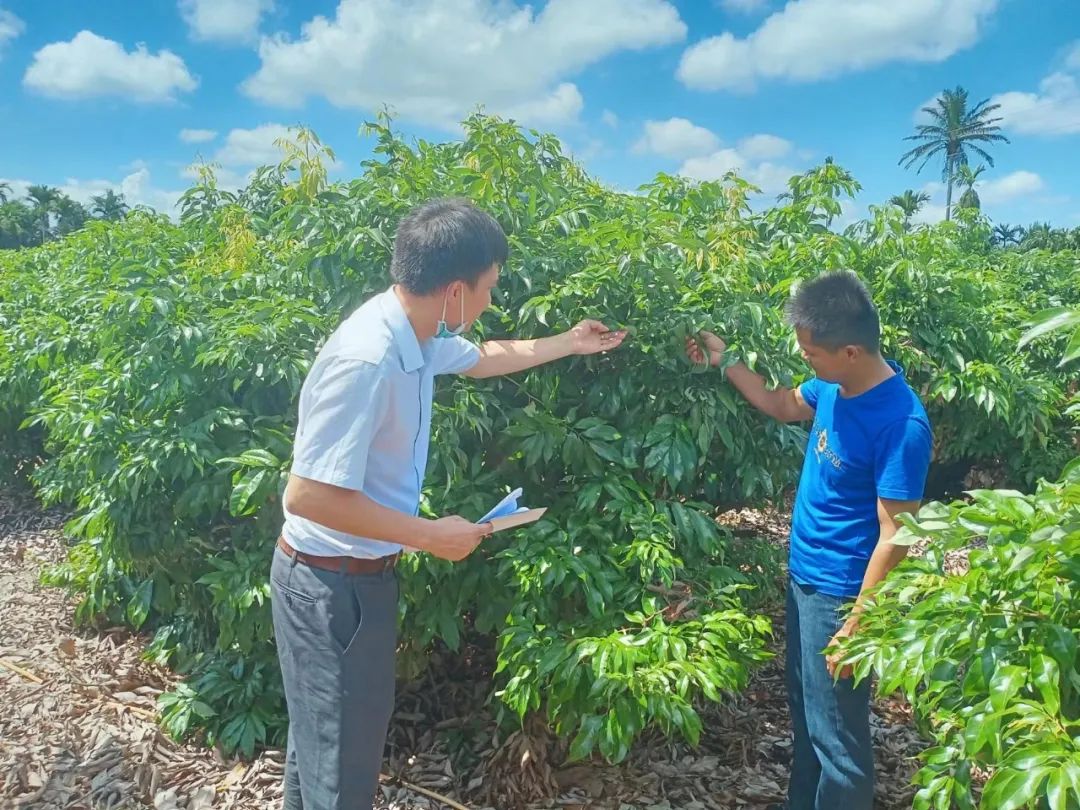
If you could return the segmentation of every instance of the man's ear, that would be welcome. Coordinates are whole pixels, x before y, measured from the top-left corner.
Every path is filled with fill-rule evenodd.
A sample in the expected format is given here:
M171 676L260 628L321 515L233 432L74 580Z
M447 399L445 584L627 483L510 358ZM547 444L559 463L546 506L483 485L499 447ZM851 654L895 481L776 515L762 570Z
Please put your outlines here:
M862 348L855 345L849 345L844 348L847 361L852 362L856 361L862 352Z

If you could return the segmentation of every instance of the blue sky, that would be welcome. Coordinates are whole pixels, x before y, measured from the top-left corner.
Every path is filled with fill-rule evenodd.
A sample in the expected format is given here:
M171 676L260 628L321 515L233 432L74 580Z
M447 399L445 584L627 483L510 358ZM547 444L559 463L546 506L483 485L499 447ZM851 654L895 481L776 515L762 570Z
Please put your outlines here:
M274 160L273 140L289 125L308 124L339 153L338 177L356 174L371 145L356 132L382 103L397 109L399 129L424 138L457 138L456 122L477 104L557 135L594 176L618 188L633 189L661 170L710 180L735 167L772 197L782 190L787 177L830 156L854 173L865 189L847 217L906 188L927 189L934 197L922 217L940 218L944 199L937 165L917 173L896 166L919 109L944 88L962 84L976 101L989 97L1002 104L1003 130L1012 143L993 146L996 163L980 188L985 210L995 221L1026 224L1036 220L1080 226L1080 1L1070 0L549 0L528 5L502 0L102 0L0 0L0 173L17 191L32 182L61 186L77 199L117 187L132 201L167 209L190 181L190 165L197 155L220 164L223 183L240 183L255 165Z

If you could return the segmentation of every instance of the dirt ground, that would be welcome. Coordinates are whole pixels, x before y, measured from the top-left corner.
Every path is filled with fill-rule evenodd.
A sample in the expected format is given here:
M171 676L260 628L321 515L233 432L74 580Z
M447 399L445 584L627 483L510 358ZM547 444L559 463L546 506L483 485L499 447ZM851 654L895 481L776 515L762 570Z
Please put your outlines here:
M115 627L98 633L73 627L73 602L59 590L39 585L40 568L63 557L62 513L42 510L22 492L0 492L0 808L155 808L159 810L279 807L283 752L267 750L253 761L226 760L214 749L174 743L157 730L154 700L176 677L140 659L147 639ZM758 671L748 689L723 706L707 708L701 745L696 749L647 735L624 763L615 768L598 762L559 768L552 760L559 750L539 729L496 738L485 683L460 678L404 686L400 691L379 804L381 810L452 808L509 810L540 781L557 785L556 796L528 807L574 810L719 810L723 808L761 808L783 799L790 748L781 657ZM888 700L876 702L872 721L877 760L879 809L911 807L914 756L923 748L902 702ZM782 532L782 516L747 513L730 517L749 532Z

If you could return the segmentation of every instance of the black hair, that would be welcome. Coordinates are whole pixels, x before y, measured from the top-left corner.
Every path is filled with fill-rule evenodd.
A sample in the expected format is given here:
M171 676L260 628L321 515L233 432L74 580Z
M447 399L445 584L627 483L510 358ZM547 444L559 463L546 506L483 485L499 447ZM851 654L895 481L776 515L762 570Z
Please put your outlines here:
M849 271L838 271L823 274L800 285L787 305L787 319L795 328L808 330L812 343L834 352L846 345L858 345L875 354L880 348L880 320L868 289L854 273Z
M508 243L502 228L491 216L463 198L440 198L429 201L410 211L398 225L391 265L392 279L414 295L428 295L460 279L473 287L481 275L494 264L502 266L508 258Z

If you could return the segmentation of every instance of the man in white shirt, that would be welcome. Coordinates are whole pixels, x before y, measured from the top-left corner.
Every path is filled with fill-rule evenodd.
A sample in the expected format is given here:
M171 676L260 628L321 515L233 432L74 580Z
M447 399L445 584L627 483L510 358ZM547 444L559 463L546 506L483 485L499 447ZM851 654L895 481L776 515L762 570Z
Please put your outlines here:
M272 564L271 581L274 626L290 719L286 765L284 810L370 810L376 790L386 732L393 706L398 586L394 567L404 546L454 561L464 559L491 530L490 524L477 525L457 515L430 520L417 516L429 446L434 376L459 373L478 378L512 373L572 355L590 354L618 348L626 334L586 320L562 334L534 340L488 341L478 347L460 336L488 307L509 247L497 221L462 199L439 199L413 210L398 226L391 268L394 286L366 302L338 327L316 358L301 392L293 465L284 500L285 521Z

